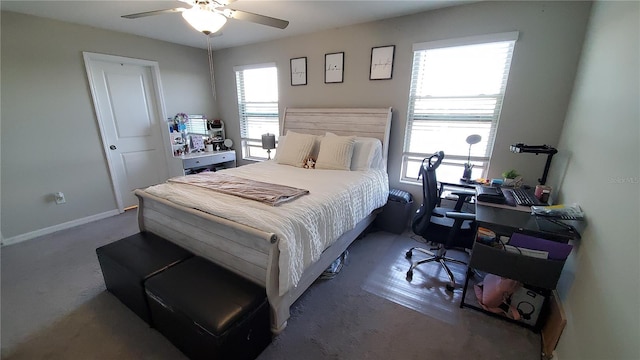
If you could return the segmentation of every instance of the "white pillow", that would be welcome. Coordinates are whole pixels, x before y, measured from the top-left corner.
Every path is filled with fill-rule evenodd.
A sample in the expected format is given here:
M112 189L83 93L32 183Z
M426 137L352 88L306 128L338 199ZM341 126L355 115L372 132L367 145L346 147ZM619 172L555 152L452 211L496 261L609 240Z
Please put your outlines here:
M273 158L273 160L277 162L279 157L279 151L282 147L286 139L286 135L280 135L278 138L277 143L276 152Z
M382 146L380 143L375 149L372 158L370 166L371 169L385 170L386 172L386 165L383 158L382 150Z
M368 170L371 168L379 168L382 154L382 145L379 139L364 137L356 137L350 169L353 171L361 171Z
M351 162L355 141L355 136L338 136L333 134L327 133L327 135L322 139L318 156L315 167L317 169L350 170Z
M382 145L380 140L376 138L364 137L356 137L355 142L351 165L351 171L374 169L384 170L384 166L382 154ZM335 134L327 131L325 136L339 136Z
M311 154L308 156L315 160L317 159L319 151L321 141L324 136L325 135L317 135L319 136L315 136L314 145L312 149ZM279 157L278 155L278 151L277 150L281 148L282 144L286 141L286 135L280 135L278 138L278 142L276 151L275 155L273 159L277 162Z
M314 161L317 160L318 157L321 144L322 139L323 141L324 135L317 135L319 136L315 136L315 140L314 145L311 152L310 157L314 159Z
M303 167L305 161L310 155L314 145L316 137L313 135L297 133L289 130L286 135L286 141L280 144L280 146L277 152L277 158L276 162L280 164L290 165L298 167Z

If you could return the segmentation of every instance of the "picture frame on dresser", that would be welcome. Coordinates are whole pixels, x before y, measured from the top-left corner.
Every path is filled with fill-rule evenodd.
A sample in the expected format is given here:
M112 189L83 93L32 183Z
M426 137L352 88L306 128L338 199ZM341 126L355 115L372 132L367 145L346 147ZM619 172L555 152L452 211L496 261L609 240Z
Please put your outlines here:
M290 68L291 82L291 86L307 85L307 57L301 57L295 58L290 59Z
M342 83L344 76L344 52L337 52L335 53L331 53L325 54L325 83Z
M195 134L190 136L191 138L191 147L192 151L204 151L205 147L203 137L202 135L197 135Z

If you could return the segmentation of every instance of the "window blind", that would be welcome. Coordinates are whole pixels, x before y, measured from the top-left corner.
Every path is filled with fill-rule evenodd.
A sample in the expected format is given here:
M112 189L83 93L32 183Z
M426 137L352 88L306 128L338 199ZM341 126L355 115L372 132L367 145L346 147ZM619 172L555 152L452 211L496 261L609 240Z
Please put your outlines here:
M482 142L471 146L471 161L477 166L485 169L491 153L506 87L513 51L518 32L451 40L450 45L445 41L418 44L414 45L414 53L408 110L407 129L405 136L402 180L416 178L418 166L409 166L408 162L415 161L441 150L445 152L448 162L460 167L467 160L469 146L466 142L466 136L473 134L482 135ZM467 41L471 44L459 45Z
M243 158L262 158L261 150L261 134L270 133L278 134L279 130L277 71L275 64L264 64L245 67L235 68L240 125L241 139L243 143Z

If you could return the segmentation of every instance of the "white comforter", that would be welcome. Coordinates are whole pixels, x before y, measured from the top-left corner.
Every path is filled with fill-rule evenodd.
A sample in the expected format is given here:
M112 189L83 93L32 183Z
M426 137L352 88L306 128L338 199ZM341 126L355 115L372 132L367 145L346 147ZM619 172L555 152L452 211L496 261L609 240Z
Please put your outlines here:
M183 206L193 208L268 232L274 232L279 238L279 292L282 296L291 288L297 285L304 270L319 258L322 252L342 234L354 228L356 224L377 208L386 204L388 193L388 178L386 172L379 170L353 171L306 169L276 164L273 160L224 170L227 174L270 183L286 185L309 190L310 194L285 204L275 207L258 202L189 185L169 182L149 187L144 191Z

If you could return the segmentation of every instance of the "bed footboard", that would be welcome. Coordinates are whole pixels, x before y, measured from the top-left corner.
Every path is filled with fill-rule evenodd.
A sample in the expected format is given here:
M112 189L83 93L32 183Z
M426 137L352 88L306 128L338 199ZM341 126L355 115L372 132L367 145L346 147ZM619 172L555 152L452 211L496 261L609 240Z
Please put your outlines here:
M137 189L135 193L139 200L138 221L140 230L156 234L247 279L265 287L271 310L271 325L273 333L278 334L285 328L290 315L290 307L322 273L371 223L375 218L376 211L358 223L355 228L342 235L336 242L325 250L318 261L305 270L297 286L280 296L279 291L279 261L278 238L275 234L266 232L216 216L200 211L175 204Z
M278 239L275 234L266 232L197 210L181 206L136 189L135 193L139 200L138 221L140 231L147 231L163 237L192 252L226 268L231 271L260 285L265 287L272 310L272 326L275 330L285 323L289 316L288 307L286 313L281 310L276 311L274 304L282 303L279 298L278 261L279 252L278 247Z

